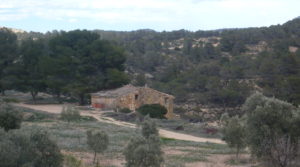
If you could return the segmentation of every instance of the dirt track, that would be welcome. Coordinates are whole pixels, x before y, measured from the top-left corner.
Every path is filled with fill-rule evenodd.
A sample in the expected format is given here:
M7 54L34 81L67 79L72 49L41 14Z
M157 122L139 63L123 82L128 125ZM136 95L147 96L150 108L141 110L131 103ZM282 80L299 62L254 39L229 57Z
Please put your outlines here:
M190 135L174 132L160 128L159 131L160 136L166 137L167 138L171 138L179 140L191 141L198 142L207 142L221 144L225 144L222 140L218 139L207 138L197 137ZM81 115L89 116L93 117L99 121L113 124L132 128L136 128L136 125L131 123L116 120L112 118L103 116L102 113L103 112L86 110L81 110ZM19 106L47 112L57 114L59 114L62 110L63 105L37 105L21 104L17 104L17 106Z

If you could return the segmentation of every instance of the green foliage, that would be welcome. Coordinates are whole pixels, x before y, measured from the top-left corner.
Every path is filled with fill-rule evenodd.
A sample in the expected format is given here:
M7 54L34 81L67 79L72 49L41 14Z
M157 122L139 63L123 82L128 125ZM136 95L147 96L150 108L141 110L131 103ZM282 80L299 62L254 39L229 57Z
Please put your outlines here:
M63 158L57 145L57 144L50 139L48 133L44 131L36 131L38 132L34 132L30 137L30 142L34 143L34 148L37 155L34 157L36 158L35 163L38 166L46 166L44 167L58 166L56 167L62 166Z
M159 104L146 104L142 106L137 109L137 113L138 112L143 115L145 116L148 115L152 118L158 118L162 119L165 118L165 114L167 113L167 109L163 106Z
M245 127L242 121L237 116L230 118L226 118L226 116L223 116L223 123L224 123L222 131L223 135L223 138L227 144L231 147L236 149L236 156L238 160L238 157L240 150L246 147L246 134Z
M144 123L143 121L142 129L142 133L143 137L140 137L132 138L126 147L124 151L124 153L126 161L126 166L129 167L138 167L142 166L147 167L158 167L162 166L163 160L163 152L161 151L160 144L160 139L158 136L158 130L156 129L156 125L151 120L147 119Z
M19 103L20 101L18 99L14 98L3 98L3 100L2 98L3 102L10 103Z
M100 40L100 36L98 34L84 30L85 31L75 30L76 31L63 32L59 35L51 39L49 43L52 54L50 54L48 59L57 67L56 70L49 71L49 76L48 84L53 92L55 92L59 96L61 92L66 91L77 97L82 105L85 103L85 95L91 92L107 88L116 88L129 82L128 77L123 73L124 69L125 56L123 50L112 43L108 41Z
M157 136L159 135L158 132L156 125L154 121L151 121L151 120L147 115L142 123L142 136L147 139L152 135Z
M137 86L145 86L146 82L146 79L144 74L138 74L135 78L135 80L134 85Z
M119 112L124 113L131 113L132 111L128 108L123 108L119 110Z
M0 91L4 96L4 91L10 89L14 88L16 85L15 80L16 82L16 77L13 72L14 72L14 70L13 66L14 62L17 57L17 36L12 32L8 29L4 28L1 28L0 31L0 80Z
M295 107L289 103L273 98L269 98L262 95L263 94L256 93L247 99L247 100L243 107L247 114L246 128L247 136L246 136L248 144L252 153L258 157L267 160L275 166L279 166L283 167L291 165L293 161L296 157L299 146L300 133L299 128L295 127L299 125L300 115L300 110Z
M46 90L46 86L44 74L41 66L40 61L44 56L46 54L45 50L45 46L42 40L37 40L35 41L31 39L30 39L23 41L21 47L20 46L20 51L22 54L21 58L20 56L20 61L15 65L17 69L16 68L18 79L18 85L19 85L17 89L26 92L30 92L31 95L33 99L34 103L36 103L36 97L38 93Z
M4 103L0 103L0 127L4 128L5 131L8 131L12 129L19 129L21 125L22 119L22 113L16 108L8 104Z
M15 131L7 133L0 132L0 151L1 167L15 167L24 166L33 167L37 166L52 167L62 167L62 162L63 160L62 155L55 142L49 139L49 135L45 132L41 131L35 131L28 134L24 134L20 131Z
M63 106L62 110L60 115L62 120L65 120L69 122L72 121L77 121L81 119L81 116L79 111L76 107L68 105L67 106Z
M185 102L190 101L212 105L216 107L240 107L244 102L250 91L262 88L263 93L269 96L274 96L299 106L299 79L300 50L294 53L289 51L289 46L300 47L299 36L300 19L296 19L280 25L258 28L234 29L226 29L218 31L201 31L193 32L182 30L167 32L157 32L150 30L141 30L129 32L123 32L74 30L69 32L55 31L44 34L34 32L17 34L21 42L18 48L16 35L3 27L0 32L0 91L11 89L17 89L31 93L34 98L40 91L52 94L61 102L61 96L72 96L77 98L81 104L88 103L88 93L94 92L105 89L112 89L123 85L129 82L128 76L124 72L126 64L126 71L132 75L136 73L142 74L149 73L154 77L146 80L142 75L136 76L134 84L139 86L148 85L156 89L176 96L176 102ZM124 46L125 51L116 45ZM116 41L115 43L105 40ZM35 38L39 40L29 40Z
M95 164L96 160L97 153L102 153L108 148L109 140L108 135L103 131L98 131L93 133L92 131L87 131L87 144L90 149L94 151L94 162Z
M17 36L12 32L8 29L4 28L0 28L0 44L1 42L0 49L0 92L4 95L4 91L8 89L12 89L15 85L14 80L15 82L15 75L14 75L10 72L13 71L12 64L13 64L17 54Z

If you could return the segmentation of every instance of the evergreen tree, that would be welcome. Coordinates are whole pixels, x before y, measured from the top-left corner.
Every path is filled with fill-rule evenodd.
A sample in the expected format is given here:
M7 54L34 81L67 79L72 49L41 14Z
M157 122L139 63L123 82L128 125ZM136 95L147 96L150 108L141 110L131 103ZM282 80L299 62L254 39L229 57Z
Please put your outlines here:
M0 31L0 91L4 96L4 92L5 90L13 88L13 84L11 81L13 76L9 74L10 68L13 64L15 59L16 59L17 53L17 36L12 32L8 29L4 28L1 28Z

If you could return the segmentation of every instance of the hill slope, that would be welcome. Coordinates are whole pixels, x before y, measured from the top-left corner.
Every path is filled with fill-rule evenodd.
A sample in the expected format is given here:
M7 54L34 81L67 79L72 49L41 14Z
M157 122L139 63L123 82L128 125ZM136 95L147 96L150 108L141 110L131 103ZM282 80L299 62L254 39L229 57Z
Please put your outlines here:
M213 107L224 108L237 107L244 103L245 98L254 90L262 91L268 96L272 96L289 101L295 104L300 104L300 92L299 88L300 82L300 59L300 19L295 19L282 25L277 25L268 27L237 29L230 29L210 31L199 31L193 32L182 30L167 32L156 32L152 30L142 30L127 32L94 30L94 32L99 33L102 39L111 40L120 45L126 50L127 54L126 68L132 79L132 83L138 85L142 85L146 84L159 90L175 95L177 103L182 102L186 104L203 104ZM57 31L49 32L45 34L33 32L30 33L18 31L17 35L20 40L27 38L50 38L60 33Z

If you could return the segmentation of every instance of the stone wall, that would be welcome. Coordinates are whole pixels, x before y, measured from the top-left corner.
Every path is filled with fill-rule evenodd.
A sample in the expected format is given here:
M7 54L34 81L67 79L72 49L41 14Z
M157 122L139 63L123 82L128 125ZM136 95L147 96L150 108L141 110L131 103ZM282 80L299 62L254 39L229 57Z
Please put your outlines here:
M174 117L173 112L173 101L174 97L147 87L142 87L134 91L127 94L116 98L106 97L92 96L91 103L92 101L92 106L96 108L99 106L98 108L106 109L123 108L127 108L133 111L134 111L141 106L145 104L159 104L165 107L168 111L166 115L167 118L172 118Z
M135 92L130 93L124 96L117 98L116 102L116 106L119 108L129 108L129 109L134 111L141 106L145 104L159 104L165 107L168 111L168 113L166 115L167 118L173 118L173 97L149 88L141 88Z
M115 101L116 99L114 98L106 97L92 96L91 99L91 103L94 108L110 109L116 108L115 107Z
M136 109L144 104L159 104L165 107L168 111L168 113L166 115L167 118L172 118L173 116L173 97L170 96L158 91L148 88L143 88L139 90L138 98L136 102Z

